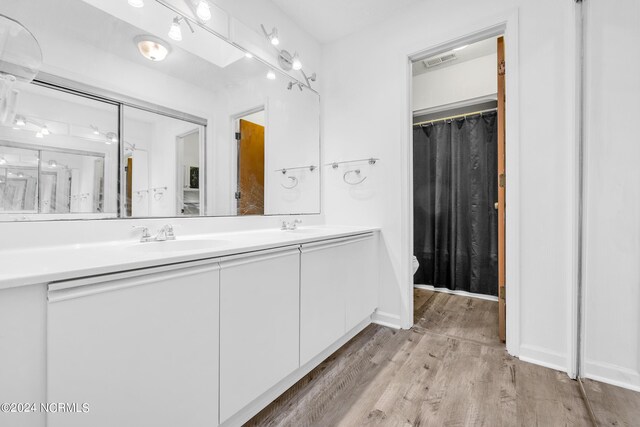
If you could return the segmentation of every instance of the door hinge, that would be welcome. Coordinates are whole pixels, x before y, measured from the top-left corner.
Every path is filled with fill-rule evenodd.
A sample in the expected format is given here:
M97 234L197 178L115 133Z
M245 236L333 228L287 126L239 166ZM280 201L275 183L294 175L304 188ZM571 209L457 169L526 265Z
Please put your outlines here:
M505 174L500 174L498 180L499 187L504 188L505 186Z
M498 75L502 76L505 75L506 71L506 65L504 60L503 60L501 61L500 61L498 69Z
M236 132L235 135L235 139L239 141L241 138L241 134L240 132Z
M240 200L241 198L241 193L242 192L239 191L235 192L235 198L236 200Z

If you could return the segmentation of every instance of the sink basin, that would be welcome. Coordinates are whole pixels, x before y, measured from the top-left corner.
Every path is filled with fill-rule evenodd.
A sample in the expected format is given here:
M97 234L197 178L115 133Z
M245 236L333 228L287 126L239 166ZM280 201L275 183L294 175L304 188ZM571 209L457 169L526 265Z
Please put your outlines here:
M137 243L128 248L141 252L154 253L160 252L162 253L179 252L196 251L214 249L227 245L229 242L225 240L201 239L193 239L179 240L170 240L168 241Z

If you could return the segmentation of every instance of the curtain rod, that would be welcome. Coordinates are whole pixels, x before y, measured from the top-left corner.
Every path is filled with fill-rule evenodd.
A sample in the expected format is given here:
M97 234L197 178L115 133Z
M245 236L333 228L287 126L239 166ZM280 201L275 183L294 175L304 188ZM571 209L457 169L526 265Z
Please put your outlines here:
M480 114L493 111L497 111L497 108L492 108L490 109L489 109L462 114L452 116L426 121L415 123L414 122L413 126L422 126L422 125L436 122L449 120L459 118L465 118L473 115Z

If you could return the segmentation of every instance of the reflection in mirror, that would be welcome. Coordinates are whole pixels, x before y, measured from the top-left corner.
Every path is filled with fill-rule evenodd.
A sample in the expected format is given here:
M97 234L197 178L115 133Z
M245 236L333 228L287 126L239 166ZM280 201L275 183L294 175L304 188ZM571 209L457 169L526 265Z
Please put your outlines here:
M28 137L29 148L72 153L85 157L82 170L61 158L51 159L69 168L54 171L40 160L42 187L35 190L34 215L48 212L47 217L81 215L136 217L159 216L310 214L320 212L319 95L270 65L203 28L195 13L178 1L145 1L143 8L131 7L126 0L1 0L0 12L25 25L42 47L42 70L36 77L36 84L22 83L18 115L32 116L27 131L13 131L13 121L2 126L2 139L18 144L17 135ZM84 178L99 170L99 159L103 160L102 192L97 190L98 174L85 184ZM85 197L75 204L74 179L82 182L76 193ZM35 136L45 123L52 134ZM87 98L64 92L67 88L91 97ZM36 97L52 99L38 104ZM45 204L42 210L37 202L40 196ZM71 185L61 182L69 174ZM7 72L0 61L0 74Z
M0 218L7 220L49 218L55 213L57 218L71 218L97 215L113 217L117 215L118 106L42 86L16 82L20 97L13 120L9 123L0 124L0 197Z
M5 213L37 213L37 207L38 167L38 151L32 150L22 149L4 146L0 146L0 212Z
M146 216L194 216L201 215L205 208L204 202L205 196L204 138L206 127L190 122L135 108L123 106L125 184L126 188L125 211L127 216L139 217Z

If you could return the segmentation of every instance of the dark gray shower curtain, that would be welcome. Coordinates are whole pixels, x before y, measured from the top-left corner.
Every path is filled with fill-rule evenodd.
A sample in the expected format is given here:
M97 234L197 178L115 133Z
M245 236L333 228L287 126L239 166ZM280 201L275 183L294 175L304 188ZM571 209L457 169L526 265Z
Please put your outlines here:
M497 296L498 279L497 234L497 211L494 207L497 197L497 116L495 112L491 112L450 121L414 127L414 185L414 253L421 264L414 278L414 283Z

